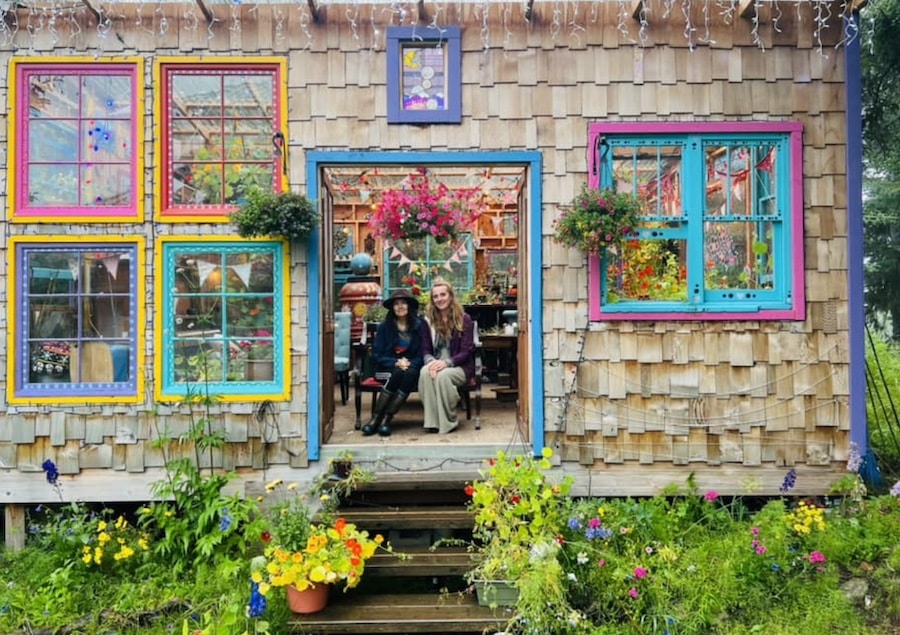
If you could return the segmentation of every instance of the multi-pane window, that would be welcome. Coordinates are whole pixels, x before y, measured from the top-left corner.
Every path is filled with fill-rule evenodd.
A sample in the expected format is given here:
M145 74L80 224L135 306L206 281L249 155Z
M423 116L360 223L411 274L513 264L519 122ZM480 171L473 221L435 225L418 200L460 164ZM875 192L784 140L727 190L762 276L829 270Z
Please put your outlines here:
M284 293L286 283L285 274L284 244L279 242L186 242L163 239L158 270L162 312L159 321L161 332L160 394L164 397L181 396L200 390L225 397L269 395L282 390L287 378L287 360Z
M458 238L440 243L431 237L398 241L384 249L385 297L392 291L399 288L428 291L434 279L440 277L450 282L458 293L464 293L473 288L474 276L474 252L471 234L461 234Z
M97 63L31 62L13 62L16 92L12 101L17 122L11 141L10 175L13 219L19 221L54 218L62 220L139 220L142 127L140 112L143 99L138 79L140 62L118 63L102 62Z
M388 91L387 114L389 123L459 123L461 119L461 73L460 52L461 32L459 27L444 27L439 29L428 27L387 27L387 77Z
M173 220L194 220L198 217L225 216L246 200L248 192L254 189L280 190L286 161L280 89L283 73L283 62L225 63L190 63L163 60L159 67L163 97L160 143L164 143L161 171L161 218Z
M751 314L756 317L795 318L802 316L802 206L799 202L799 126L793 124L748 126L734 132L698 125L655 126L656 132L618 134L614 125L593 129L594 186L632 194L642 202L641 224L633 236L621 245L591 259L592 318L609 319L644 314L681 313L701 319L735 319L735 314Z
M142 380L138 375L140 331L137 298L143 295L142 272L138 261L140 241L78 243L38 241L32 238L13 238L14 272L13 299L18 329L15 335L11 363L15 379L10 385L10 402L51 400L102 401L129 401L137 399Z

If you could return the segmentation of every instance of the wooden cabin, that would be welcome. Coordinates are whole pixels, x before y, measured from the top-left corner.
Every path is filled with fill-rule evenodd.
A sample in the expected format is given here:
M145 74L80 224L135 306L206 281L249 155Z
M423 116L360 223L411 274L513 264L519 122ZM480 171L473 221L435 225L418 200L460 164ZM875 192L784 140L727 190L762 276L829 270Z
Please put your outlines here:
M549 445L581 495L649 495L694 473L699 485L725 493L776 494L788 469L797 470L796 492L821 494L844 472L851 441L865 453L859 48L853 4L842 2L593 2L324 4L215 2L93 3L14 3L1 9L0 64L5 81L3 282L5 387L0 415L0 497L8 529L20 527L23 506L56 499L40 468L48 458L58 466L65 498L109 502L147 500L165 465L156 438L183 433L195 413L179 402L199 386L218 397L210 413L227 440L208 462L240 474L239 488L281 475L295 479L322 472L329 458L347 451L380 472L472 474L500 448L530 452ZM453 436L421 435L414 403L408 404L392 438L363 438L352 426L353 399L343 404L334 367L334 313L361 310L340 294L355 275L349 261L363 251L372 258L371 279L382 291L406 284L412 262L453 279L469 310L479 317L486 368L480 428L467 420ZM419 246L384 242L369 226L373 203L418 172L438 183L482 192L483 213L462 242L426 257ZM647 203L642 228L621 252L592 256L554 241L554 224L583 186L641 192ZM303 192L318 203L323 222L308 241L239 238L228 219L253 186ZM266 352L259 371L250 349Z

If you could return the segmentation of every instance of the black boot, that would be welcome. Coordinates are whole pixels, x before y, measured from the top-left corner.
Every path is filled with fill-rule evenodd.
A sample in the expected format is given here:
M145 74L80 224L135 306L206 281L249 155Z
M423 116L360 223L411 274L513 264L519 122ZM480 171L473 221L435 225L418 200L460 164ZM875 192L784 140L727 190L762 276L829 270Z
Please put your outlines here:
M371 419L362 428L363 435L368 436L375 434L376 430L381 426L384 419L389 402L397 395L383 391L380 392L374 409L374 413Z
M390 425L394 415L395 415L406 401L409 395L398 392L393 397L387 405L385 409L385 414L382 422L378 429L378 434L385 437L391 435L391 430Z

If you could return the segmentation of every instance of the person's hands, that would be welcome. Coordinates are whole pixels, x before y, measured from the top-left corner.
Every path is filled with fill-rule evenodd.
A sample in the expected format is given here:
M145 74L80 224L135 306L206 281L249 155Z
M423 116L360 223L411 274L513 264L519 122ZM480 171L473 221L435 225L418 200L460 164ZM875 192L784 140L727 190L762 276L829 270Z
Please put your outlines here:
M434 378L442 370L448 367L447 363L443 360L434 360L428 365L427 369L431 377Z
M410 367L410 361L404 357L397 360L396 365L398 368L405 371Z

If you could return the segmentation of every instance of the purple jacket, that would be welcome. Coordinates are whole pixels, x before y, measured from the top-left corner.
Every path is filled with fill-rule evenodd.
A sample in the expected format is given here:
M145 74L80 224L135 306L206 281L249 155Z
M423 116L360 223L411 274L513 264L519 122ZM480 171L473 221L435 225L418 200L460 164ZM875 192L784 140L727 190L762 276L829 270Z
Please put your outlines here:
M474 331L474 322L468 314L463 314L463 332L454 332L450 344L451 364L464 369L467 383L471 382L475 375L475 354ZM426 364L435 358L430 324L426 321L425 327L421 329L422 337L422 353Z

